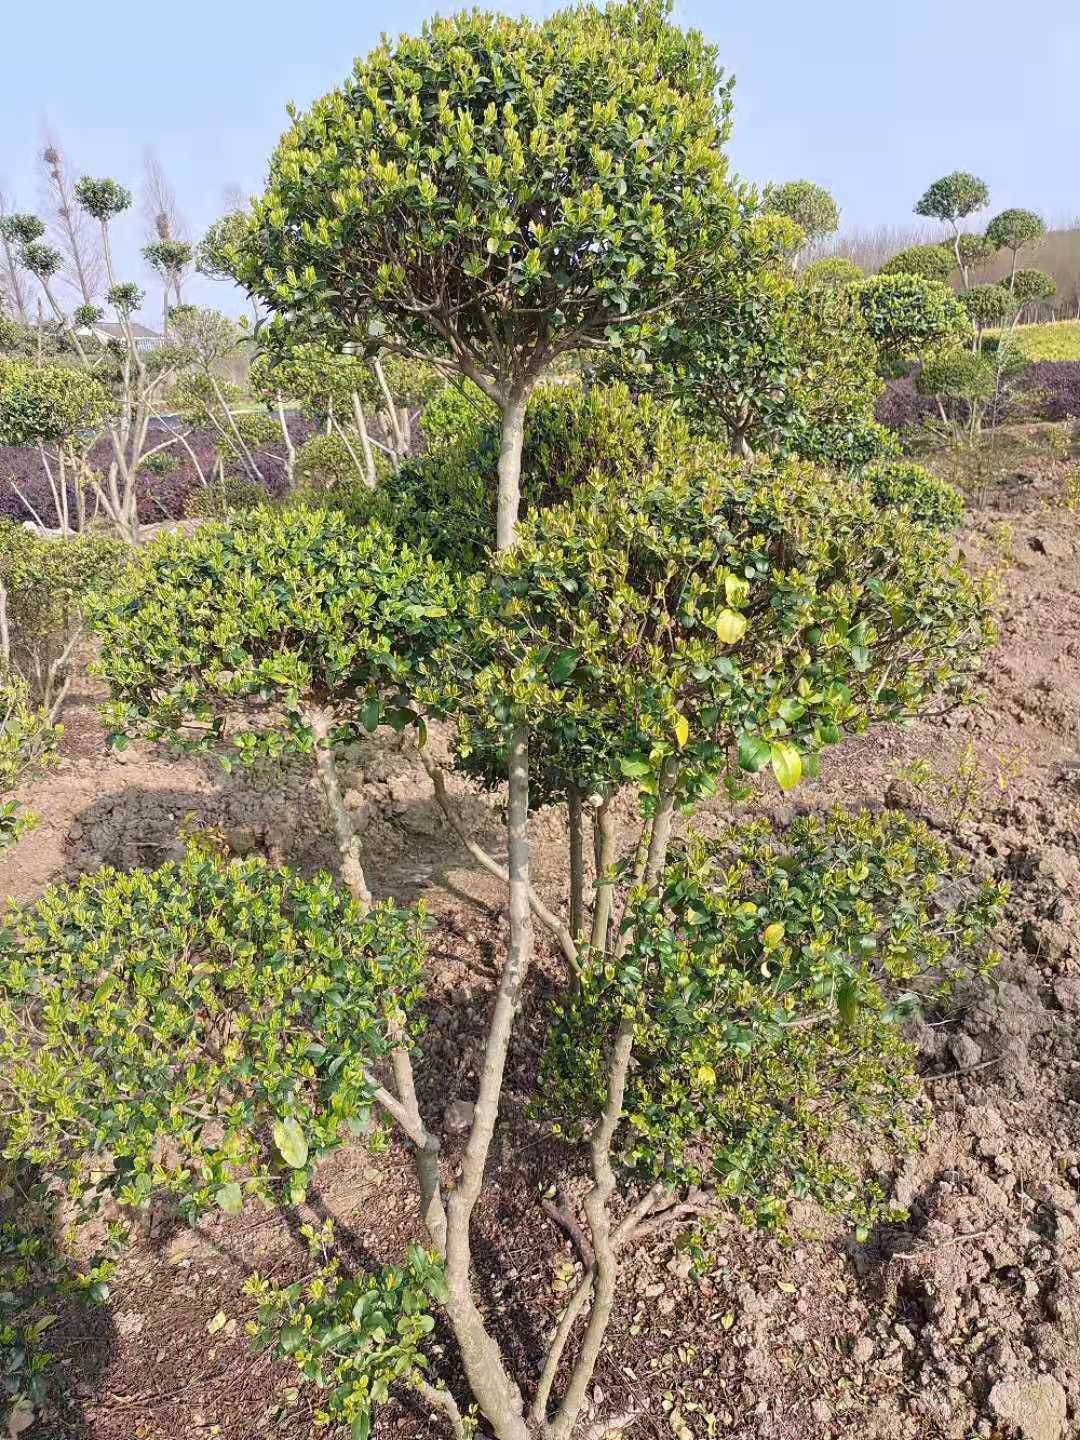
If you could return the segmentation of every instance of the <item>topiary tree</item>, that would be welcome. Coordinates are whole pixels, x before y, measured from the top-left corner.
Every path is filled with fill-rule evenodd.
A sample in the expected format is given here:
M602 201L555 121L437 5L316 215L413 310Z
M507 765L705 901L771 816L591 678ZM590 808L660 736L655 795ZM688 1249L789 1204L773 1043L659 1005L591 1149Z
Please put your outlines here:
M142 252L143 258L164 283L163 315L162 335L166 336L169 330L170 294L175 295L175 305L183 305L182 289L183 277L193 262L194 248L186 242L167 238L162 238L145 246Z
M0 444L37 448L47 476L57 527L64 538L85 524L87 491L94 487L85 457L87 447L85 436L102 425L111 410L111 398L101 381L84 369L53 363L44 365L0 358ZM9 484L41 529L50 528L13 479Z
M468 376L501 411L498 544L511 544L516 522L524 413L530 392L561 355L613 343L663 307L684 303L704 288L735 219L735 200L720 147L727 138L731 91L702 37L671 25L659 0L643 5L582 6L538 22L476 13L428 22L420 35L385 44L358 63L348 82L295 121L272 160L269 188L257 203L236 264L250 291L284 321L345 342L376 343Z
M111 226L131 205L131 192L110 178L82 177L74 187L75 199L84 212L98 223L108 282L106 298L115 315L120 336L102 349L90 332L103 314L96 306L81 306L69 317L62 308L51 281L60 267L60 255L38 241L22 246L20 261L38 279L56 322L84 370L109 383L111 403L94 423L94 433L82 433L80 453L86 455L99 439L107 443L111 458L103 473L83 463L79 477L121 536L134 545L141 538L136 478L145 458L177 442L178 436L163 412L162 396L191 357L174 346L164 349L151 361L137 346L131 320L144 299L142 290L132 282L118 281L113 262ZM166 440L152 444L151 421L155 419L170 432Z
M951 241L943 242L942 246L954 259L959 258L962 281L966 286L971 269L987 262L993 257L997 248L986 235L970 232L962 232Z
M1018 306L1051 299L1056 292L1056 283L1053 277L1042 271L1035 269L1021 269L1013 272L1010 283L1010 290L1014 300Z
M120 572L127 550L121 543L88 531L61 542L44 538L23 526L0 518L0 674L20 676L50 725L57 723L69 687L77 651L86 633L85 615L92 592L109 587Z
M989 327L1002 325L1015 310L1015 300L1009 288L1002 284L983 284L963 293L959 298L974 328L974 350L981 350L983 330Z
M1034 212L1021 209L1009 209L994 217L987 226L986 237L996 250L1006 249L1011 252L1010 289L1015 278L1019 253L1022 249L1035 243L1046 234L1045 222Z
M961 272L964 290L969 288L969 267L960 244L961 223L984 208L989 202L989 190L984 181L969 172L956 171L936 180L927 190L914 207L914 213L923 217L937 219L949 229L952 248L956 263Z
M804 251L838 230L840 215L839 207L828 190L808 180L797 180L767 186L762 199L766 210L783 216L793 222L802 233L802 239L792 251L792 265L797 270Z
M655 426L640 458L588 467L597 428L549 427L547 473L560 453L577 479L565 499L524 519L518 544L472 581L460 609L446 575L375 524L359 531L333 512L293 508L151 544L100 616L103 669L123 728L216 749L239 714L238 753L314 752L325 782L333 739L385 719L456 711L472 744L505 753L528 715L536 768L599 786L600 867L577 934L530 892L528 902L557 933L571 984L558 994L535 1105L570 1145L589 1133L585 1223L594 1257L536 1372L516 1373L487 1326L472 1282L470 1230L506 1078L506 1054L529 971L520 968L493 1007L473 1127L456 1179L446 1174L416 1101L412 1067L422 1049L408 1022L419 979L413 960L398 981L399 929L369 942L355 932L368 900L348 834L342 848L353 901L249 862L228 867L199 856L150 876L105 876L56 893L7 927L0 964L0 1047L17 1084L18 1143L82 1192L85 1132L62 1117L109 1115L107 1140L125 1162L101 1178L124 1201L143 1201L162 1185L186 1208L236 1207L246 1193L300 1195L310 1163L373 1103L410 1143L430 1246L391 1272L352 1275L323 1253L310 1288L253 1281L260 1329L324 1389L327 1415L366 1430L391 1377L388 1344L403 1363L395 1373L463 1435L465 1405L423 1376L418 1357L438 1311L454 1330L473 1399L499 1440L576 1436L619 1286L619 1255L640 1228L677 1219L681 1185L708 1182L710 1199L779 1225L786 1194L809 1191L869 1224L882 1202L834 1158L855 1111L889 1133L902 1132L915 1079L894 1025L909 1004L982 965L981 938L1000 897L953 874L943 846L898 817L843 819L780 836L759 830L668 854L674 816L727 778L735 795L763 771L790 789L841 732L968 699L989 630L985 594L949 557L947 514L887 506L872 485L793 462L748 467L669 420ZM610 797L627 780L640 792L644 820L625 867L617 864ZM207 1041L224 998L242 1022L226 1056ZM44 1035L26 1031L27 989L56 996ZM58 1061L77 1035L96 1061L85 1075ZM153 1017L129 1046L135 992ZM160 1097L129 1118L123 1095ZM932 903L939 882L959 890L960 902ZM740 1061L748 1043L765 1068L751 1075ZM708 1001L692 1009L676 1000L689 986ZM131 959L154 946L146 982ZM603 418L602 391L577 402ZM179 1097L203 1096L195 1122ZM507 872L469 839L482 864Z
M807 265L802 272L803 285L832 289L840 289L862 278L863 273L858 264L845 256L826 256Z
M933 244L918 244L900 251L880 267L879 274L885 275L908 274L917 275L929 280L947 281L956 265L955 257L942 246Z
M852 288L865 327L879 348L886 364L901 365L940 349L954 347L968 338L971 329L963 305L945 284L913 274L894 274L869 277Z
M706 302L665 330L629 361L617 354L598 367L601 376L617 375L674 403L695 430L725 440L734 453L747 455L766 448L844 465L861 462L880 451L882 438L873 418L874 402L881 389L877 350L848 291L799 283L790 270L775 263L787 247L790 230L750 222L741 227L732 259Z
M997 372L994 364L988 357L966 350L956 350L930 357L921 367L916 377L916 387L920 393L933 398L937 403L942 421L953 429L964 427L971 436L978 432L988 404L993 400L997 389Z

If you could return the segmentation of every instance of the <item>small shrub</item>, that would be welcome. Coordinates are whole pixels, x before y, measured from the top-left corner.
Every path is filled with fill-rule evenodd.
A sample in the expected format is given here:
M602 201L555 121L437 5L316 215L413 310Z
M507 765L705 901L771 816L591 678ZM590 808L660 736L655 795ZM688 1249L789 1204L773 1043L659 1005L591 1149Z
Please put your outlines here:
M802 281L805 286L832 289L841 289L862 278L863 272L855 262L843 256L829 256L812 262L802 271Z
M15 669L29 685L35 703L42 705L52 720L57 718L69 683L75 651L84 631L84 616L92 592L111 586L129 555L123 543L89 532L64 540L46 539L22 526L0 519L0 605L6 617L6 655L0 657L0 663Z
M204 519L226 519L234 515L247 513L266 503L267 491L263 485L239 475L225 473L199 484L190 492L185 501L184 512L186 517Z
M28 814L10 797L12 792L51 762L60 729L51 724L44 712L32 706L27 686L18 676L0 669L0 853L12 845L33 823L34 817Z
M940 530L951 531L959 525L963 517L963 500L955 488L922 466L903 460L880 461L863 470L863 479L868 484L875 499L879 504L902 511L919 522Z
M336 430L330 434L315 434L297 451L293 474L296 485L309 487L314 490L325 490L348 484L362 474L363 461L359 436L347 440Z
M140 463L139 468L142 472L157 476L169 474L178 469L181 463L178 457L167 450L161 450L150 454L144 457Z

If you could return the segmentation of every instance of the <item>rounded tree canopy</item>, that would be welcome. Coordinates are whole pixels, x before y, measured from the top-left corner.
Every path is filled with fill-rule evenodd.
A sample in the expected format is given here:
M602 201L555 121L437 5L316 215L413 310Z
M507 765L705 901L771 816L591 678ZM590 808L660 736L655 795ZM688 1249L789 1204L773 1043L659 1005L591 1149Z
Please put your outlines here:
M539 794L555 799L572 780L583 792L609 793L628 779L648 790L667 758L677 764L683 798L707 795L737 766L749 773L769 767L785 789L813 768L818 751L849 733L917 713L933 694L968 694L991 630L986 595L941 545L946 506L929 523L904 497L902 525L882 485L767 456L750 466L697 436L684 442L673 429L648 463L623 479L585 478L566 501L525 519L517 545L472 582L460 633L473 670L455 698L462 768L492 784L505 773L505 749L514 720L528 714L533 738L529 756Z
M171 280L182 271L192 261L193 249L190 244L178 240L162 239L145 246L142 252L144 258L153 269L164 278Z
M1023 209L1008 209L990 221L986 231L987 240L997 249L1007 249L1016 252L1040 239L1046 232L1045 222L1036 213Z
M914 213L927 218L934 218L953 225L970 215L984 208L989 202L989 190L984 181L969 172L956 171L936 180L927 190L914 207Z
M802 230L808 244L835 232L839 226L840 212L836 201L827 189L808 180L800 179L766 187L763 198L764 209L786 216Z
M353 526L341 513L299 506L287 509L259 509L232 526L206 525L190 537L166 536L146 547L114 593L100 602L92 618L102 638L99 668L111 690L113 735L144 734L199 751L230 744L240 760L311 750L310 710L328 709L343 734L412 718L405 710L436 644L444 639L457 594L452 579L425 554L412 552L381 525ZM225 729L247 708L251 725Z
M56 886L30 907L9 913L0 936L0 1059L5 1075L4 1154L42 1165L90 1207L110 1192L121 1204L142 1205L157 1190L172 1194L189 1215L213 1205L238 1211L244 1194L301 1199L312 1163L341 1143L346 1122L366 1125L375 1085L370 1072L414 1025L410 1013L420 993L424 949L421 914L381 906L366 914L324 874L307 879L253 860L232 862L192 849L183 861L151 872L103 869L71 886Z
M82 209L93 218L105 224L132 205L131 191L109 178L96 179L84 176L75 183L75 198Z
M811 262L802 273L803 284L809 287L840 289L862 278L863 272L855 262L845 256L830 256Z
M929 350L958 343L971 331L962 305L949 287L942 282L911 274L892 274L869 277L853 287L864 322L870 334L886 355L910 360Z
M903 249L880 267L879 274L885 275L906 274L918 275L930 280L947 281L955 267L955 258L943 246L935 244L920 244Z
M916 378L916 387L920 393L936 398L969 402L987 399L994 394L996 383L995 366L989 358L966 349L960 349L933 356L922 365Z
M979 328L1000 324L1006 319L1015 302L1007 284L992 283L974 286L959 297L960 301L971 320Z
M701 35L669 24L664 0L626 1L601 9L585 4L537 21L473 11L426 23L420 35L386 42L357 64L347 82L296 118L272 159L268 189L256 204L237 258L238 274L251 292L290 323L306 322L316 335L361 340L381 331L416 352L444 354L491 389L535 380L555 354L603 337L702 285L737 218L738 202L721 148L729 129L730 86Z
M247 217L244 211L236 210L227 213L211 223L202 239L195 248L194 256L195 268L200 274L212 279L235 280L235 253L246 232Z
M30 245L42 238L45 233L45 225L36 215L25 213L0 216L0 238L11 244L22 246Z
M0 444L15 446L64 443L75 438L80 430L88 429L100 423L109 412L111 400L104 386L84 370L58 365L41 366L0 358Z
M1056 292L1057 287L1054 278L1050 275L1037 269L1022 269L1015 272L1010 281L1010 290L1016 300L1022 303L1051 299Z
M954 239L962 265L970 267L979 265L989 260L994 254L997 248L993 242L985 235L971 232L962 232ZM954 258L953 242L942 242L942 247L950 257L951 262Z

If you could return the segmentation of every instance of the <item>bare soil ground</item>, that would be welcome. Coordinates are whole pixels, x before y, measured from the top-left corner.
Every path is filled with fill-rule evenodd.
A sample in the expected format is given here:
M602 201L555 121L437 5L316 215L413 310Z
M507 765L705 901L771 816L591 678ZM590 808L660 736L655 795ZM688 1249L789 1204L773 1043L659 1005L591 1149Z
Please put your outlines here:
M935 1118L925 1147L888 1178L909 1220L877 1231L864 1245L811 1209L798 1210L788 1245L720 1221L712 1268L698 1276L672 1233L648 1237L627 1257L627 1285L591 1400L603 1414L646 1401L634 1437L842 1440L1056 1440L1080 1434L1080 517L1060 505L1066 463L1032 443L995 483L982 486L964 546L974 563L987 563L1012 525L998 647L986 663L984 708L851 741L826 757L822 779L795 791L797 809L902 804L925 813L963 849L1013 884L997 989L967 994L954 1017L916 1033ZM315 1400L288 1372L248 1349L243 1281L253 1269L281 1278L303 1275L308 1263L299 1223L329 1215L356 1262L391 1260L417 1232L409 1178L394 1149L376 1157L355 1146L327 1163L301 1217L270 1212L214 1217L192 1232L159 1216L123 1259L106 1308L68 1310L50 1336L58 1358L55 1402L38 1416L30 1436L98 1440L307 1437ZM223 827L233 846L306 867L333 865L317 795L305 771L235 776L143 746L108 757L89 680L69 702L61 765L28 796L42 823L0 866L0 890L21 899L102 863L155 865L179 850L183 823ZM349 803L370 816L365 842L374 889L404 899L423 897L433 915L429 1061L419 1077L428 1122L438 1126L450 1101L472 1098L480 1037L505 929L501 896L442 824L408 744L378 737L350 755ZM577 1275L577 1255L539 1208L548 1186L577 1178L576 1160L545 1140L522 1114L539 1036L526 1022L514 1050L491 1187L478 1218L477 1279L491 1323L528 1374ZM532 821L539 888L552 900L562 898L562 820L546 811ZM969 740L982 768L957 797L939 786L920 793L896 776L898 767L923 757L952 782ZM429 1416L402 1403L388 1406L377 1423L380 1437L434 1434ZM501 843L497 800L462 797L493 849ZM542 960L535 981L537 1000L556 971ZM443 1371L453 1383L456 1360L447 1342Z

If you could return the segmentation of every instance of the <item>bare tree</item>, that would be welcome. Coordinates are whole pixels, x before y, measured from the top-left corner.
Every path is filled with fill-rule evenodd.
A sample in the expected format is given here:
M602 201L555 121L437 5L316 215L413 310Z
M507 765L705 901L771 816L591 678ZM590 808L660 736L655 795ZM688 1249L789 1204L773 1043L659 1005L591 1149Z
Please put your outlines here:
M63 279L80 294L82 303L90 305L101 291L104 280L103 260L95 232L73 198L77 176L55 134L46 124L43 128L43 142L38 159L43 212L52 238L64 258Z
M0 271L0 293L16 319L24 325L29 324L28 298L23 272L16 263L15 252L4 226L0 223L0 258L3 262ZM12 212L10 197L0 188L0 222Z
M176 194L153 147L148 145L144 152L144 171L141 204L146 240L152 242L161 240L188 241L189 237L187 222L178 205Z

